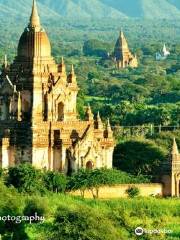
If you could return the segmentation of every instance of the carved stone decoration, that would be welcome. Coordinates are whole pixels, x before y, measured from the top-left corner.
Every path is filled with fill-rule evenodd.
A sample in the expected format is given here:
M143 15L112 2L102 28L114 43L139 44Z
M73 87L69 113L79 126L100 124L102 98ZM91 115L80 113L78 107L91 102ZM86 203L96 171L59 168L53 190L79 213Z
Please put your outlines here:
M51 53L51 45L46 32L41 24L38 12L36 1L34 0L31 14L29 22L21 36L19 41L17 55L12 63L0 77L0 109L0 134L1 138L5 138L4 133L4 129L11 129L11 133L8 139L8 144L1 145L0 165L4 166L11 165L23 162L28 162L39 168L44 168L52 170L57 170L68 174L79 169L86 166L88 161L93 162L93 167L105 167L112 168L112 163L113 150L115 144L110 127L110 122L105 129L98 113L98 119L94 120L94 115L91 110L90 105L87 109L86 121L79 120L76 106L77 102L77 95L79 90L74 66L71 67L71 71L67 75L65 61L62 57L61 63L57 65ZM106 131L106 137L104 136Z

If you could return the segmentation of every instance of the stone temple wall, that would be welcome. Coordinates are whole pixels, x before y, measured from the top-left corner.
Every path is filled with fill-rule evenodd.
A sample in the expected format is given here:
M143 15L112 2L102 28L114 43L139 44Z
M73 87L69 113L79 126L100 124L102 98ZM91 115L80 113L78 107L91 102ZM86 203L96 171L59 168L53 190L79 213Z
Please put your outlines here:
M140 191L140 195L145 197L152 196L163 196L163 184L157 183L150 183L146 184L122 184L113 186L109 186L101 187L99 190L99 198L102 199L109 199L118 198L127 197L126 190L130 187L134 186L138 188ZM92 194L90 191L86 190L85 193L85 198L93 198ZM77 191L71 192L70 194L75 196L79 196L81 195L79 190Z

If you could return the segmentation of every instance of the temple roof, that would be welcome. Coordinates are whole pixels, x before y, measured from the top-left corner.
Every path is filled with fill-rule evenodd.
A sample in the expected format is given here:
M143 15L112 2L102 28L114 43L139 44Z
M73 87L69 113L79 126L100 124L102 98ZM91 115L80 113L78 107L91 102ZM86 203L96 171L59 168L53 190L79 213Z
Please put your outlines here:
M40 21L40 19L38 13L37 5L36 0L33 0L32 12L30 17L29 26L30 27L35 27L33 28L38 27L39 27L41 26Z
M179 153L178 148L175 137L173 140L172 152L170 153L178 155Z
M117 59L121 59L125 52L126 53L130 52L129 49L127 41L122 30L121 30L118 38L115 45L114 54L116 58Z
M51 55L51 47L49 39L44 29L41 27L40 20L38 13L37 5L35 0L33 0L32 11L29 22L28 27L26 27L20 38L18 48L18 56L21 57L25 57L29 59L36 57L40 58L45 57L50 57Z

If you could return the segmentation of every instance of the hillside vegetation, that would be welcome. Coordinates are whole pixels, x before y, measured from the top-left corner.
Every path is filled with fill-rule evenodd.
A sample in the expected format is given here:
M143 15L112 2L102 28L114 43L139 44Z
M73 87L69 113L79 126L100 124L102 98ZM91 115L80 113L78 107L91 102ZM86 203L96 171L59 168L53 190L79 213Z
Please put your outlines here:
M85 240L115 240L119 239L123 240L132 239L137 239L134 232L135 228L140 226L148 230L153 230L157 229L161 230L165 229L170 231L170 233L152 234L145 234L142 239L160 239L175 240L180 237L180 230L179 226L180 216L179 201L176 199L169 199L143 198L111 200L103 201L86 200L61 194L49 194L43 197L39 195L33 196L24 195L17 193L15 189L6 187L0 182L0 216L8 215L13 216L35 216L35 212L39 216L44 217L44 221L32 221L31 224L27 221L23 221L17 224L15 221L11 222L6 222L0 221L0 233L2 237L2 240L8 239L19 240L37 240L35 239L44 240L71 240L69 239L76 240L80 239Z
M177 5L177 1L159 0L125 0L127 1L121 0L117 0L119 1L113 0L100 0L103 2L117 9L125 14L130 17L137 18L155 18L159 19L166 18L172 19L175 18L180 17L180 13Z
M38 0L38 5L44 18L58 21L62 18L79 21L82 23L84 19L91 19L91 20L107 18L112 19L137 18L162 19L176 19L180 18L179 1L169 0L125 0L93 0L89 1L83 0L43 0ZM1 11L0 15L0 19L9 21L12 18L17 20L21 18L24 18L26 14L31 8L32 0L19 0L18 2L15 0L0 0Z

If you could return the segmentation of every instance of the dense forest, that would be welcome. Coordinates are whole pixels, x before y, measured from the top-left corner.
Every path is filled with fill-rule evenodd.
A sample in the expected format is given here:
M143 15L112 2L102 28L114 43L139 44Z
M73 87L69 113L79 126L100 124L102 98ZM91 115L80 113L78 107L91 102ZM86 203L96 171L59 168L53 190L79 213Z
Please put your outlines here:
M85 23L81 25L72 24L65 22L58 23L54 22L48 24L44 23L49 34L52 44L52 52L58 62L63 55L68 66L74 63L80 89L78 105L80 115L83 119L84 106L90 103L95 113L100 110L101 117L105 119L110 118L112 125L118 125L129 126L147 124L171 126L178 126L180 122L180 104L180 64L179 23L174 21L144 21L140 20L135 22L131 20L125 20L121 23L115 21L100 23L96 22L92 23ZM106 56L113 52L114 45L119 33L121 26L128 40L130 49L137 54L140 66L136 69L129 68L121 70L117 70L112 60ZM15 28L10 24L6 23L5 27L1 22L0 45L1 50L0 53L1 61L3 61L3 55L7 53L9 61L12 61L15 56L19 37L23 29L23 23ZM171 54L167 59L160 61L155 60L155 53L161 51L165 42Z

